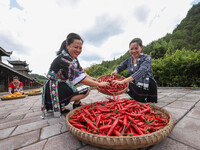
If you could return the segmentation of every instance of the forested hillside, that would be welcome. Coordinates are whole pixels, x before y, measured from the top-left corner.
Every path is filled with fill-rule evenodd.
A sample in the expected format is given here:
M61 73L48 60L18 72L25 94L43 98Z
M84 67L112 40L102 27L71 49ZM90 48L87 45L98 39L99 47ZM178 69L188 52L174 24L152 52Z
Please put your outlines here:
M181 50L179 49L185 48L185 49L194 51L195 49L199 50L200 48L200 3L198 4L193 6L188 12L187 16L181 22L174 30L172 33L173 34L165 34L167 35L157 40L152 42L146 46L144 48L144 52L151 55L152 58L162 58L165 54L168 49L169 49L170 53L174 53L177 49Z
M41 83L44 84L44 83L47 78L44 76L37 74L31 74L31 78L32 77L36 79Z
M200 27L200 2L196 5L192 5L194 6L188 11L187 15L181 22L174 30L172 34L168 33L163 37L157 40L153 41L149 44L144 47L144 52L152 57L152 69L156 80L159 86L185 86L200 87ZM114 69L117 66L123 61L130 56L128 50L125 54L119 58L115 60L108 61L104 61L100 64L96 64L92 66L85 69L86 72L90 75L96 77L107 74L110 74ZM125 71L120 74L126 77L130 75Z

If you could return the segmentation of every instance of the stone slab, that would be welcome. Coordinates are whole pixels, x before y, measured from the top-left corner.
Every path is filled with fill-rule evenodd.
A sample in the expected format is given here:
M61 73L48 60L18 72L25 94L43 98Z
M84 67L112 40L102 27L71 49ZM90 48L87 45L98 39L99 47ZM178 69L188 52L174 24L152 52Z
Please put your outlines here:
M179 98L184 96L185 95L187 94L184 92L174 92L176 93L171 93L173 94L169 95L169 97L174 98Z
M192 102L190 101L195 102L196 102L200 100L200 95L196 94L188 94L182 97L177 99L178 100L183 101L187 101Z
M57 135L61 133L61 131L62 125L58 123L59 124L56 124L42 128L41 131L40 140L41 140Z
M43 120L35 122L22 125L18 126L12 134L12 136L28 132L34 130L42 128L46 126L48 126L47 120Z
M166 106L168 107L164 107L164 109L168 110L171 114L173 118L175 123L176 123L187 113L187 109L183 109L170 107Z
M24 116L29 113L30 113L30 110L19 110L15 112L13 112L8 116L10 117L15 116L13 117L17 116ZM24 118L25 117L23 117L23 118Z
M159 103L155 103L155 105L160 107L164 107L168 105L168 103L158 102Z
M79 140L77 139L72 135L68 132L57 136L55 136L51 138L49 138L43 150L57 150L55 149L60 150L75 150L81 147L81 144Z
M196 89L198 90L191 90L190 93L193 94L198 94L199 96L199 93L200 89Z
M196 119L200 120L200 109L196 107L194 107L186 116Z
M61 122L65 122L65 116L64 118L62 117L58 118L50 118L48 119L48 123L49 125L53 125L58 123Z
M195 108L199 108L200 110L200 101L199 101L195 104Z
M43 140L34 144L32 144L23 148L18 149L20 150L43 150L44 145L46 144L47 140Z
M36 116L41 116L42 115L42 111L40 110L41 111L31 112L26 114L24 118L26 118Z
M66 123L64 122L60 122L61 126L62 125L61 129L61 133L67 132L68 130L66 126Z
M0 130L0 140L3 139L8 138L6 137L10 137L9 136L16 127L10 127L12 128L8 128Z
M10 150L17 149L24 146L31 144L37 141L38 141L39 137L40 130L39 132L39 130L35 130L35 131L30 132L16 136L5 139L0 141L0 148L3 148L3 150Z
M21 114L21 115L10 116L9 114L9 116L5 118L0 120L0 124L8 122L11 122L16 120L20 120L24 118L25 114Z
M151 150L195 150L195 149L191 147L176 141L171 139L167 137L168 138L166 138L162 141L156 145L152 148L149 149Z
M181 121L176 124L176 126L172 132L170 136L171 138L176 140L182 143L185 143L187 145L191 145L189 146L193 147L197 149L200 149L200 120L195 119L190 117L184 117Z
M184 109L188 109L188 110L192 108L195 104L195 102L179 101L176 101L172 103L167 106L168 107L179 108Z
M1 112L0 115L0 119L3 119L7 117L10 113L11 112Z
M3 123L0 124L0 129L2 129L9 128L14 126L21 125L29 123L34 122L41 120L44 120L42 119L38 116L35 117L27 118L28 119L16 120L12 121Z
M165 97L164 98L158 99L158 102L166 103L170 103L174 102L177 98Z

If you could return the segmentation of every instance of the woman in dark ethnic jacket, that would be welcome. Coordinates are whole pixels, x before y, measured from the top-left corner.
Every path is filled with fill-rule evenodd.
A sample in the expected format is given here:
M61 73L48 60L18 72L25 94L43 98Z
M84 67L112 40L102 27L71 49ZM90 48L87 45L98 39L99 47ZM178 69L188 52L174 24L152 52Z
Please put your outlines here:
M47 76L48 80L46 80L46 81L43 88L42 103L42 107L43 115L45 114L45 110L53 110L53 111L55 117L59 117L60 116L62 112L68 112L65 108L65 106L69 104L72 100L74 102L73 104L73 108L79 107L79 106L83 105L80 100L86 97L89 93L89 86L107 86L108 84L109 83L105 82L100 83L96 81L96 79L91 77L86 74L80 65L78 60L77 57L81 54L83 41L81 37L78 34L74 33L70 33L67 37L67 38L62 44L60 49L57 54L57 56L53 61L51 65Z

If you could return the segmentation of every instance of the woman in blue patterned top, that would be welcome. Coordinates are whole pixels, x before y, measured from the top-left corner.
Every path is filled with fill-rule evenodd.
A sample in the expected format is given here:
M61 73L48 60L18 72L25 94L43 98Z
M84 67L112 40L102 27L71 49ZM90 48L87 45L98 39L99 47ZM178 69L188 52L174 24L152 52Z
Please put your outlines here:
M119 73L128 68L128 72L132 75L131 76L121 81L113 81L114 84L120 84L129 83L129 89L127 93L134 99L137 101L144 102L153 102L157 103L157 84L153 76L153 75L151 67L151 57L146 54L143 54L143 49L142 40L139 38L135 38L130 42L129 47L129 52L131 56L131 57L128 58L117 67L115 69L111 74L112 75Z
M53 110L54 116L60 117L58 116L60 116L62 112L68 112L65 108L65 106L69 104L72 100L74 102L73 104L73 108L79 107L79 106L83 105L80 100L86 97L89 93L89 86L99 86L103 87L108 85L110 83L106 82L100 82L102 83L97 82L95 78L93 78L86 74L80 65L78 60L77 57L81 54L83 41L81 37L78 34L74 33L70 33L67 37L67 38L62 44L60 49L57 54L57 56L53 61L50 67L47 77L48 78L43 86L42 105L43 117L45 114L45 110Z

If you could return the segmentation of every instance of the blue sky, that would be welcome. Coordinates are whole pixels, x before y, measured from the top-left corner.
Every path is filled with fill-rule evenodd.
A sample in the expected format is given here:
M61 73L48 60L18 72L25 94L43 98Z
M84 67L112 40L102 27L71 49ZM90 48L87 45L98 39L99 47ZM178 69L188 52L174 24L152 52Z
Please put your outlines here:
M83 50L81 54L78 58L83 68L85 68L96 63L100 63L104 60L112 60L121 56L128 50L128 44L134 37L140 37L145 45L172 32L185 16L193 4L197 4L200 0L185 0L187 1L179 0L142 0L144 1L138 0L2 0L0 3L0 46L8 51L13 51L11 58L3 57L4 64L9 59L26 61L33 73L37 73L43 75L48 71L51 63L56 56L56 52L59 48L62 42L70 32L75 32L81 35L84 40Z
M10 0L10 9L15 8L22 10L24 8L22 7L18 4L16 0Z

